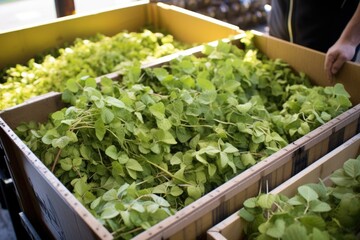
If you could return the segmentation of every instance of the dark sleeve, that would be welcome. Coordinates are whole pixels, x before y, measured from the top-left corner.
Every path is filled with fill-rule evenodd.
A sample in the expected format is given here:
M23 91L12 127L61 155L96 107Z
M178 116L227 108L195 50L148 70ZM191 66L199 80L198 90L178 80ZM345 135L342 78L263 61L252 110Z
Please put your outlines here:
M272 8L270 13L269 24L269 34L272 36L285 40L289 41L289 34L287 25L287 21L289 8L289 1L287 0L272 0L271 3Z
M343 30L354 13L360 1L358 0L276 0L272 0L272 7L269 24L269 34L276 37L289 41L288 21L290 1L294 2L293 3L291 23L293 42L319 51L326 52L336 41L340 36Z

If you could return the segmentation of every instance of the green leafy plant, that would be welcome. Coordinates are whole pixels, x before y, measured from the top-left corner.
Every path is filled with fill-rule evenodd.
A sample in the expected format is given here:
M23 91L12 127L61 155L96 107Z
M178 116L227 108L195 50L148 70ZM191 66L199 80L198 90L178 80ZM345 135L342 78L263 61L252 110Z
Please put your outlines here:
M319 109L315 104L309 114L318 114L319 118L309 119L308 113L293 113L284 107L294 93L299 91L304 94L304 101L298 101L298 108L308 104L307 94L312 93L312 98L328 99L346 96L341 90L339 94L334 88L341 88L341 84L326 89L311 86L306 76L292 72L288 65L279 60L270 60L251 47L241 49L231 44L220 41L216 47L204 46L203 56L182 56L161 67L141 70L138 65L131 66L121 82L114 82L107 78L102 78L98 85L92 77L70 79L61 97L69 106L50 115L49 121L43 124L29 123L19 125L16 133L60 180L117 238L128 238L139 232L139 228L145 229L161 219L144 217L145 225L135 224L141 221L135 216L130 225L128 219L129 213L122 214L123 207L114 210L113 204L104 214L105 194L116 202L120 199L125 188L132 186L128 200L137 202L134 212L155 210L154 204L148 202L162 199L170 205L164 204L161 216L181 209L246 169L287 145L291 139L304 135L330 118L322 118L321 112L330 112L335 115L345 111L351 106L350 101L327 101ZM297 121L286 129L282 129L280 122L289 114ZM147 203L153 207L147 210Z
M360 156L355 159L350 159L345 162L342 168L335 171L330 178L333 182L333 186L327 188L323 183L313 184L308 184L298 187L297 194L289 199L285 196L280 194L275 195L270 193L264 194L248 199L244 202L244 206L239 212L240 217L245 220L245 232L249 239L338 239L357 239L357 234L360 230L360 226L358 221L360 214Z
M68 46L54 50L40 58L33 58L28 61L27 65L18 64L2 71L2 81L0 81L0 110L19 104L32 97L37 96L52 91L63 91L67 80L83 76L88 76L95 77L116 71L124 72L127 68L137 62L146 62L178 51L189 47L189 45L174 40L172 35L168 35L158 32L153 32L148 29L138 32L133 32L123 31L111 37L100 34L84 39L78 38L71 44L67 44Z

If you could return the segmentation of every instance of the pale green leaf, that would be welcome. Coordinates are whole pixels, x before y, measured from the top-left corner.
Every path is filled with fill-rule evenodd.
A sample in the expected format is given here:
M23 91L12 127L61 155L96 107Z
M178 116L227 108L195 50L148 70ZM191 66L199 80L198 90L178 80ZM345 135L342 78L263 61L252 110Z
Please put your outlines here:
M106 123L104 124L109 124L113 120L115 116L113 112L109 109L105 107L104 106L101 110L101 116L102 122Z
M129 169L136 171L142 172L143 170L143 168L139 162L134 159L130 158L127 162L126 164L126 168Z
M354 178L360 176L360 161L356 159L349 159L344 163L343 168L346 174L351 177Z
M117 160L118 158L118 154L117 149L114 145L110 145L110 146L106 148L105 153L108 156L114 160Z
M159 103L156 103L149 107L150 112L157 118L159 119L163 119L165 116L165 107L163 103L161 102L157 102Z
M99 141L102 141L105 135L106 131L106 129L104 123L101 119L97 119L99 120L96 120L95 125L94 123L96 137L97 137Z
M117 191L115 189L111 189L109 190L103 194L102 199L105 201L112 201L117 199Z
M311 187L304 185L306 186L302 186L298 187L298 193L308 202L318 199L318 195Z
M264 194L260 195L257 201L257 203L260 207L264 209L268 209L272 208L273 205L276 199L276 195L270 194Z
M295 223L287 227L286 228L284 234L282 238L284 240L308 240L309 238L307 234L306 228L298 224Z
M281 238L285 231L285 221L283 219L279 218L277 219L276 219L274 223L266 230L266 234L274 238Z

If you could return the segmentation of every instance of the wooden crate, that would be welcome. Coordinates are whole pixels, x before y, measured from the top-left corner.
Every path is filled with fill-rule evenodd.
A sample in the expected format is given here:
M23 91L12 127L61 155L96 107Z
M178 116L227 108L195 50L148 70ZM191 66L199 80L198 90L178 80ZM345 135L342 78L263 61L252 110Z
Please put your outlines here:
M191 239L206 238L207 230L221 221L239 209L245 199L256 195L260 187L268 183L270 189L273 189L359 132L360 118L359 92L351 97L355 106L344 113L289 145L225 183L175 214L135 237L135 239ZM49 114L63 107L59 93L50 93L31 100L25 103L6 110L0 113L0 137L8 159L7 163L17 187L19 196L24 212L29 220L41 237L68 238L75 236L79 239L108 239L112 238L111 234L99 224L96 220L75 198L16 135L13 130L17 125L24 121L45 122ZM291 62L294 69L316 77L313 83L323 86L330 85L325 76L319 69L320 63L325 58L323 54L273 38L262 35L255 35L256 47L272 58L280 58L287 62ZM347 83L349 79L355 80L351 84L357 85L356 79L360 81L360 67L351 63L346 63L342 75L341 82ZM315 59L314 63L310 64L294 60L296 53L301 53L304 58ZM191 54L197 54L197 49L190 49Z
M283 194L289 197L294 196L297 192L297 188L302 185L309 183L318 183L320 178L326 185L331 185L331 181L329 178L334 171L342 167L344 162L351 158L356 158L360 152L360 134L358 134L334 150L327 154L305 169L270 192L273 194ZM244 239L243 228L244 230L244 223L236 210L236 212L207 231L207 240L235 240Z
M85 38L100 33L108 36L112 36L124 30L131 31L139 31L145 28L151 27L157 31L165 31L173 36L178 41L191 44L199 44L208 42L238 34L241 30L237 26L214 19L182 8L161 3L151 3L150 1L142 0L134 2L122 7L94 13L73 15L65 17L20 29L12 29L8 31L0 33L0 44L1 48L0 61L0 69L16 64L25 63L30 59L47 50L62 46L65 43L73 42L76 38Z

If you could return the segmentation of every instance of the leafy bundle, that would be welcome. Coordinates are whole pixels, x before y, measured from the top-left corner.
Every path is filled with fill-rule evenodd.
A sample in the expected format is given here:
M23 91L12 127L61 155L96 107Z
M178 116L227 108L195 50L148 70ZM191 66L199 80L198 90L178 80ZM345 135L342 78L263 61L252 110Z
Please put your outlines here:
M96 217L118 238L129 238L189 204L249 167L285 146L291 141L305 134L331 118L347 110L351 105L348 95L341 84L330 87L312 87L304 74L295 74L288 65L279 60L269 60L250 44L243 50L231 44L220 41L216 47L204 46L203 57L187 56L180 57L159 68L141 70L139 66L133 66L120 84L103 77L98 85L92 77L70 79L61 98L70 105L52 114L46 124L27 123L17 127L17 133L31 149ZM251 42L247 37L242 42Z
M33 57L26 66L18 64L14 67L7 69L3 75L4 83L0 83L0 109L4 109L19 104L32 97L37 96L52 91L63 91L66 80L83 76L90 76L95 77L119 70L123 71L134 62L141 61L147 61L167 55L188 47L188 45L175 41L171 35L155 32L146 29L141 32L130 32L124 31L110 37L100 34L87 39L76 39L72 45L54 50L49 54L45 55L42 59L37 61Z
M256 197L247 199L244 203L244 207L239 212L240 216L246 221L245 230L248 239L282 239L286 240L297 239L348 239L359 239L356 235L360 229L359 219L360 213L360 155L355 159L350 159L345 162L342 168L335 171L330 178L333 182L333 186L327 187L321 182L317 184L309 184L303 185L298 188L298 193L290 199L282 194L262 194Z

